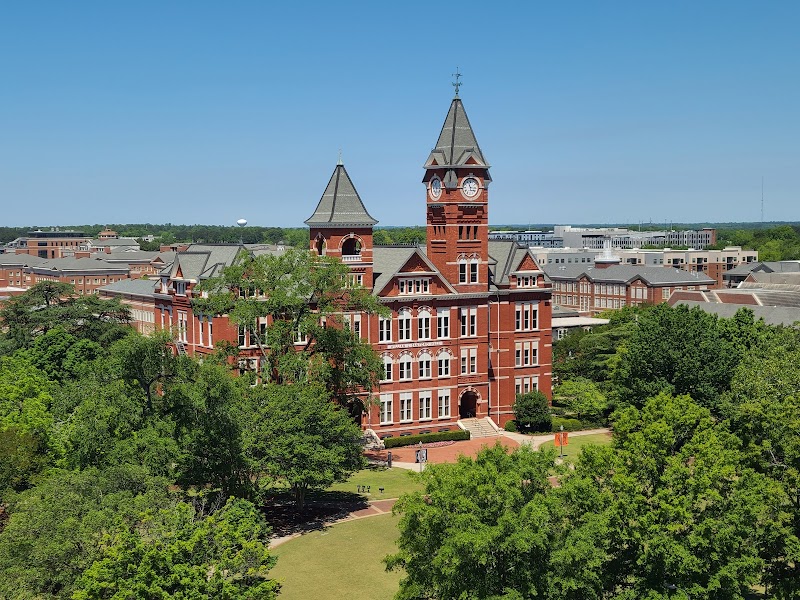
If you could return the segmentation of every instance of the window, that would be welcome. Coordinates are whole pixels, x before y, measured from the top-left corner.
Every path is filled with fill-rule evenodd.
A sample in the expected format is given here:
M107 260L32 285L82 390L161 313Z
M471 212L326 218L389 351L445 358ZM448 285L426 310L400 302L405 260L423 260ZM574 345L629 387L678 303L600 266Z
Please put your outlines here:
M351 288L363 286L363 274L357 273L349 273L347 277L347 287L351 287Z
M246 330L244 326L239 326L238 329L238 346L240 347L244 347L247 345L246 342Z
M383 364L382 381L391 381L393 374L393 358L389 355L382 356Z
M450 337L449 329L449 325L450 309L449 308L445 309L437 309L437 337L441 339Z
M188 324L187 313L183 311L178 311L178 339L183 342L188 342L188 335L187 328Z
M176 281L175 284L175 290L177 295L186 295L186 282Z
M399 331L398 339L401 341L411 341L411 311L408 309L401 309L398 314L398 333Z
M529 302L517 303L515 307L515 330L520 331L529 331L538 329L538 307L537 303ZM570 298L567 304L573 304L572 298Z
M459 259L459 283L467 283L467 263L466 259L461 258L463 259Z
M438 368L438 377L450 377L450 364L452 357L448 351L444 351L439 354L437 358Z
M464 375L477 373L477 348L461 348L461 374Z
M425 295L431 293L430 278L416 278L412 279L399 279L398 284L398 293L401 295Z
M470 283L478 283L478 276L479 258L471 258L469 265L469 279Z
M201 315L198 319L199 342L199 345L202 346L204 345L204 335L203 318ZM140 312L138 311L134 311L134 313Z
M388 424L392 423L393 415L393 402L391 394L380 394L380 424Z
M412 407L413 401L411 392L404 392L400 394L400 422L410 422L412 419Z
M670 295L670 288L666 287L665 287L663 288L662 289L662 299L669 299Z
M392 338L391 333L391 324L392 322L390 318L379 317L379 322L378 320L379 328L379 342L391 342Z
M428 420L432 418L432 414L431 410L432 406L432 397L430 391L423 391L419 393L419 420Z
M438 395L438 418L446 418L450 417L450 390L439 390Z
M538 342L534 341L515 342L515 366L519 367L530 366L534 366L538 364Z
M418 340L426 340L431 338L431 320L430 311L426 308L420 308L418 311Z
M208 335L208 345L209 347L213 347L212 329L213 321L212 317L208 317L208 325L207 329Z
M538 389L538 377L532 376L534 377L519 377L515 378L515 394L524 394Z
M477 308L460 308L461 337L472 337L477 335L477 329L476 325L477 317Z
M420 379L427 379L431 378L431 355L426 352L422 352L418 357L418 373Z
M343 315L344 326L352 332L357 339L361 337L361 314L351 314L349 315Z
M411 371L412 363L411 356L409 353L405 353L400 356L399 361L399 380L410 380L412 377Z

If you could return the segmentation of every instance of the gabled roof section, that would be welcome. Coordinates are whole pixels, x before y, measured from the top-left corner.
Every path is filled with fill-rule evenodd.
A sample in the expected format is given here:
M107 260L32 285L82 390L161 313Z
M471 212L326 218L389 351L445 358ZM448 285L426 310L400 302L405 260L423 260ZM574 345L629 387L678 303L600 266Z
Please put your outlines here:
M426 265L431 273L435 273L437 277L452 293L456 293L456 291L428 258L423 249L417 246L376 246L373 250L373 271L374 277L373 294L379 296L392 280L396 276L403 273L406 266L414 259Z
M222 268L232 265L240 251L245 250L244 246L237 244L191 244L186 251L177 253L174 262L163 270L162 275L166 271L170 277L191 280L198 282L203 279L207 279L221 274Z
M443 167L450 166L465 166L471 164L488 167L477 141L460 98L455 97L452 102L436 145L425 164L425 168L435 166Z
M615 265L604 268L589 267L580 264L566 265L549 264L542 268L549 279L562 280L576 280L583 276L594 282L627 283L640 279L651 285L675 285L679 284L712 286L716 281L705 274L666 267L634 265Z
M538 264L527 246L512 240L500 240L498 241L490 241L488 245L488 250L490 257L494 261L496 265L493 270L493 280L494 284L502 287L510 285L510 276L513 272L518 271L523 264L528 258L534 265Z
M356 190L343 164L339 163L335 169L323 195L311 217L304 222L309 226L320 227L336 227L348 225L363 226L371 226L379 223L367 211Z

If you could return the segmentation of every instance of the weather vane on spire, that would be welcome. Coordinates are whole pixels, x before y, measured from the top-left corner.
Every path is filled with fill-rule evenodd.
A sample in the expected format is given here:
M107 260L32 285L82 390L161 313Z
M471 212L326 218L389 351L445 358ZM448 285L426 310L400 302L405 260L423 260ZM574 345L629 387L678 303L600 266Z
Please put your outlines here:
M459 80L462 75L460 74L458 66L456 72L457 73L452 74L455 78L455 82L451 83L455 89L455 97L458 97L459 93L459 89L462 84Z
M339 165L343 165L342 154L342 150L343 149L339 148L338 155L338 160L337 164Z

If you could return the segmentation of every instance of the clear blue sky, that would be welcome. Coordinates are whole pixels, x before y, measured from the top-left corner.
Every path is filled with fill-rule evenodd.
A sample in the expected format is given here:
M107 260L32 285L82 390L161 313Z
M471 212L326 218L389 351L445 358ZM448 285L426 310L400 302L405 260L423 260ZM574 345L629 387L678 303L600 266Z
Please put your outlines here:
M128 222L232 224L242 216L255 225L298 226L313 212L342 150L345 165L370 212L384 225L424 224L423 163L436 140L453 93L450 76L458 66L463 74L461 95L485 156L492 165L490 223L554 223L760 220L761 177L765 178L766 220L800 220L800 2L407 2L139 2L6 2L0 9L0 224L14 226Z

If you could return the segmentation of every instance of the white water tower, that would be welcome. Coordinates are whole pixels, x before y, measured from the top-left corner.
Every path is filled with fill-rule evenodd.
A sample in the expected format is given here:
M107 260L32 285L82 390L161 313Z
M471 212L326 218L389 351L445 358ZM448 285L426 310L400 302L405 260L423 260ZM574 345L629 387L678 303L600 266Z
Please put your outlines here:
M241 218L236 221L237 225L241 228L245 227L247 224L247 220L243 218ZM244 245L243 244L243 239L241 235L240 236L240 244Z

